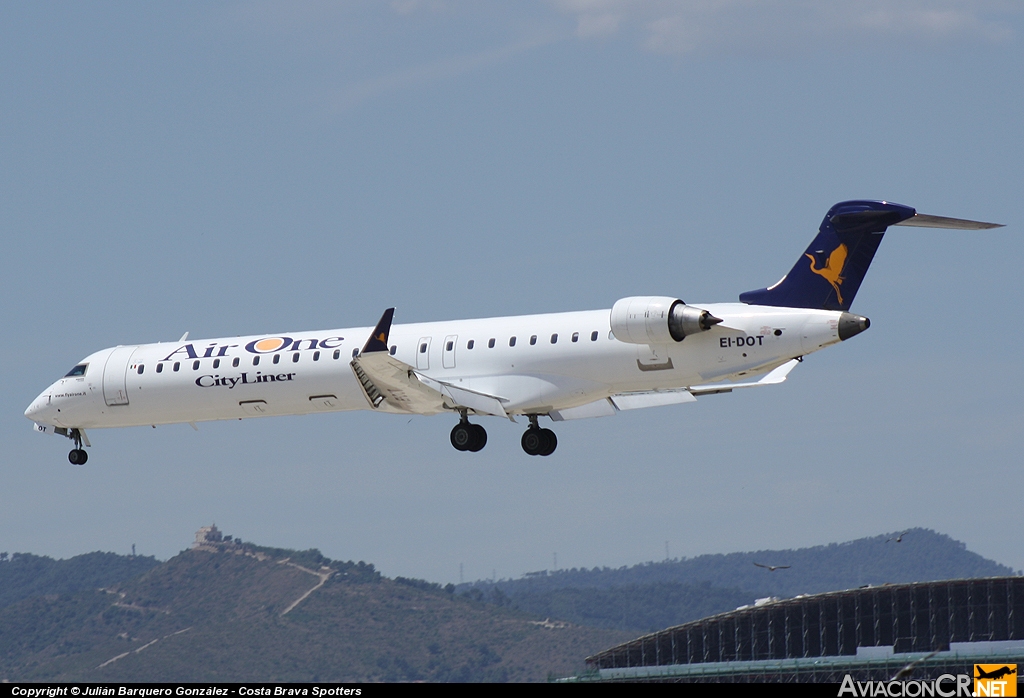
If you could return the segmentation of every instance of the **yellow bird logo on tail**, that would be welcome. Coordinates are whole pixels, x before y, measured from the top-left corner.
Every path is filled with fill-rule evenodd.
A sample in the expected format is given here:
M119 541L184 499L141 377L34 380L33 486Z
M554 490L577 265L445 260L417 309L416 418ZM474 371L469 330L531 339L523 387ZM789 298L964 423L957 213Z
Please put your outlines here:
M839 304L842 305L843 303L840 287L844 280L842 274L848 254L848 250L845 244L840 244L836 249L831 252L824 267L820 269L816 267L816 259L809 253L804 255L810 259L810 270L814 273L822 277L831 284L836 293Z

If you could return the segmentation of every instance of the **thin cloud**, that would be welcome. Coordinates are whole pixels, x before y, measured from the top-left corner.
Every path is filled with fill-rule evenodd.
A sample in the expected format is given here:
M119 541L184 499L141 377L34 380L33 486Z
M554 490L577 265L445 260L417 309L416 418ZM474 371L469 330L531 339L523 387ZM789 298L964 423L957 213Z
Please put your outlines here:
M446 58L356 83L343 89L334 104L335 111L344 111L385 94L402 90L421 87L436 82L479 71L495 65L507 62L519 55L555 41L557 37L549 32L476 53Z
M879 0L693 0L549 0L554 8L576 20L576 35L581 38L607 36L629 30L640 34L640 43L653 53L682 54L697 52L791 52L821 47L846 48L898 40L935 43L961 41L988 43L1009 40L1015 35L1014 25L1024 13L1020 4L997 0L906 0L902 2Z

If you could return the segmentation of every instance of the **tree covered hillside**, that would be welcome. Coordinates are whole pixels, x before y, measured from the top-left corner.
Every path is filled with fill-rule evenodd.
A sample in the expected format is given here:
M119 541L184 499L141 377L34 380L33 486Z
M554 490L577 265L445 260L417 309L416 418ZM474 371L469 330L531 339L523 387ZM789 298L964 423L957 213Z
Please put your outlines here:
M5 553L0 553L0 609L24 599L34 596L61 594L107 586L138 576L159 564L155 557L126 556L102 552L95 552L60 560L24 553L15 553L9 556Z
M660 582L691 584L709 583L715 587L736 588L766 596L790 597L804 593L815 593L889 583L1013 575L1014 570L967 550L965 544L931 530L917 528L904 532L900 543L894 541L900 532L810 548L704 555L698 557L640 564L631 567L560 570L499 582L493 585L507 595L568 587L607 587ZM772 573L753 564L790 566ZM490 582L478 582L471 586L488 587Z
M574 569L531 574L515 580L485 581L459 587L459 593L539 614L602 627L652 631L732 609L766 596L786 597L889 583L1012 575L1015 571L967 550L964 544L925 528L803 549L709 555L617 568ZM779 566L774 572L756 565Z
M584 657L630 638L628 633L547 622L514 610L474 601L430 582L384 578L370 564L331 561L314 550L298 552L234 543L215 543L179 554L137 578L101 589L92 588L65 595L30 597L0 610L0 681L87 681L92 682L213 681L543 681L550 675L567 675L582 668Z

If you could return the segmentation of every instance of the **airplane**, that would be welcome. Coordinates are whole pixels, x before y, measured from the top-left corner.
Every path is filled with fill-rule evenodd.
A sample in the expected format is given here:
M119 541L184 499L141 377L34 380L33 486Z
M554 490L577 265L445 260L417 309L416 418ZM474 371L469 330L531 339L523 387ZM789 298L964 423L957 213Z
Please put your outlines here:
M977 671L976 679L1000 679L1006 676L1011 675L1016 673L1016 668L1012 669L1008 666L1004 666L998 669L988 672L982 669L979 665L975 665L976 673Z
M459 451L479 452L488 441L485 429L469 417L527 418L529 424L520 441L528 455L549 456L558 446L555 432L538 424L542 416L556 422L613 415L621 411L692 402L701 397L782 383L804 356L854 337L870 327L869 318L848 312L886 230L893 225L974 230L1002 227L998 224L919 214L914 208L884 201L855 200L838 203L827 212L816 236L787 275L772 286L740 294L738 303L687 304L672 296L639 296L620 299L610 309L410 324L393 324L394 308L386 309L376 326L188 341L188 332L178 342L116 346L90 354L40 394L24 412L36 431L64 436L75 442L68 461L78 466L87 462L90 429L181 423L367 409L387 413L458 416L449 441Z

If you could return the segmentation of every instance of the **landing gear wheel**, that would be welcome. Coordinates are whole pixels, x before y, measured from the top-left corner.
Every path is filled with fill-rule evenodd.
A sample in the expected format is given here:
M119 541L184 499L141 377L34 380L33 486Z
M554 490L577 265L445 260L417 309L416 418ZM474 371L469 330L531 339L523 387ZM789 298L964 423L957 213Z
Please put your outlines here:
M467 421L461 421L451 431L450 439L453 447L460 451L464 451L477 452L484 448L487 442L487 435L485 429L481 426L476 424L472 424Z
M70 463L77 466L84 465L88 459L88 455L85 450L76 448L70 451L68 458Z
M462 451L468 451L474 442L473 426L467 422L461 422L452 429L450 436L450 440L453 447L457 450Z
M549 456L554 452L557 446L557 438L554 432L546 428L540 430L544 442L543 446L538 455L543 456Z
M538 455L543 456L547 456L554 452L557 446L557 438L553 431L532 426L524 432L521 441L522 448L529 455L533 456Z
M487 442L487 435L485 429L480 425L474 424L470 426L474 438L471 446L467 449L472 452L477 452L483 449Z

